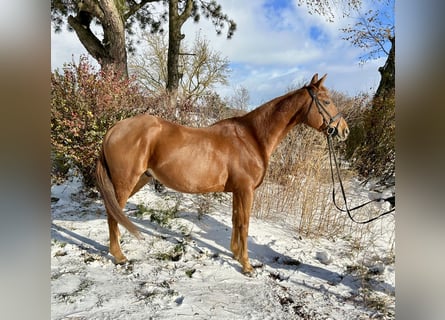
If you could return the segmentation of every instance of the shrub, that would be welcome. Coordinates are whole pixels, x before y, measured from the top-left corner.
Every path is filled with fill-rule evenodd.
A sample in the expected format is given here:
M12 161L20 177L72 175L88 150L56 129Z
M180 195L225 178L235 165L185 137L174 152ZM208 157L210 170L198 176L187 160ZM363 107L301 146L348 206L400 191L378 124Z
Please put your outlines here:
M354 169L356 169L361 176L368 178L376 178L383 182L395 176L395 103L394 94L391 97L384 100L380 99L363 99L360 107L353 112L348 120L350 127L350 135L346 143L345 156L351 163Z
M94 184L94 169L103 136L114 123L122 119L145 110L143 108L146 99L141 95L133 79L123 79L115 75L112 70L102 71L96 71L86 57L82 56L77 64L73 62L65 65L62 72L54 71L51 75L51 144L52 178L64 178L68 167L74 166L78 168L83 177L86 186L91 188Z

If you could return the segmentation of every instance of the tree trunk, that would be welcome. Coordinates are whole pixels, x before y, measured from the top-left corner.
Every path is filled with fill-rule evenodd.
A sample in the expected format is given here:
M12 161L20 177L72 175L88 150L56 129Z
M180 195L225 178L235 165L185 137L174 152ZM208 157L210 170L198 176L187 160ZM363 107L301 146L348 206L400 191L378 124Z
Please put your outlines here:
M113 68L116 73L123 77L128 77L127 59L125 35L125 25L121 14L115 4L114 0L103 0L96 3L90 0L84 0L86 10L93 16L97 17L102 25L104 37L101 42L90 29L88 25L82 24L79 14L75 17L70 15L68 18L69 25L73 28L82 44L91 55L96 59L103 69Z
M381 75L381 79L379 85L375 94L374 99L378 99L384 101L388 97L392 97L394 93L395 89L395 37L390 37L391 45L390 51L384 66L379 68L379 71Z
M379 178L381 183L388 185L393 185L393 181L395 170L395 154L394 139L395 115L395 37L390 37L391 48L384 66L379 68L381 79L376 92L373 98L372 107L366 115L365 122L365 139L358 164L359 172L368 176L374 176Z
M167 70L168 72L167 89L175 98L179 85L180 76L179 73L179 66L180 44L185 35L181 33L181 29L186 20L191 16L193 4L193 0L188 0L182 13L179 14L178 0L169 0L169 40L168 55Z
M180 46L181 40L185 37L181 32L181 26L179 20L177 1L169 1L169 36L168 51L167 72L168 76L167 83L167 91L172 92L177 91L179 84L179 60Z

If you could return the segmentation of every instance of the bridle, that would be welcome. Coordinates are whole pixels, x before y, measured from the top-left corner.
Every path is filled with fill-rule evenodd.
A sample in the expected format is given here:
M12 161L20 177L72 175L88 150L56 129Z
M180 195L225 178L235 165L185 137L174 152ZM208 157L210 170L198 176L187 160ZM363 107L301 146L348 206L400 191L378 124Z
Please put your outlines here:
M325 107L320 101L316 93L314 93L310 87L306 87L312 99L312 101L310 105L306 114L306 118L309 113L315 101L318 111L321 115L323 119L323 123L324 127L326 130L327 135L333 137L337 135L338 133L338 128L340 121L338 121L335 127L331 125L342 116L341 112L338 112L335 116L331 116L330 114Z
M333 185L332 192L332 196L335 207L342 212L346 212L352 221L359 224L366 224L395 211L395 206L389 210L367 220L359 221L354 218L351 212L367 205L373 202L377 202L383 200L387 200L384 198L374 199L361 204L353 208L349 208L342 180L340 174L339 166L337 160L332 140L338 133L339 120L336 126L330 126L343 115L339 112L334 116L331 116L325 107L318 98L317 94L313 92L311 88L307 87L307 89L312 99L311 103L306 114L306 118L310 111L314 102L323 119L323 124L326 129L331 173L332 185ZM334 166L335 166L337 178L339 183L345 207L344 209L339 207L336 201L335 192L335 181Z

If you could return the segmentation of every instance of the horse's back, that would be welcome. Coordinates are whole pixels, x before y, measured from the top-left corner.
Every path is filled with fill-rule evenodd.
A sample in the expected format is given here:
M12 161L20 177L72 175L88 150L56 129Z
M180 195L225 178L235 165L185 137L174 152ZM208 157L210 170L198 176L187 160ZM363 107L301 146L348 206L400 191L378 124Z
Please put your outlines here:
M106 134L105 139L109 139L111 137L115 136L115 138L120 137L126 136L127 139L129 135L133 135L140 134L141 132L153 127L159 126L159 122L160 118L151 115L145 114L142 114L127 118L119 121L110 128Z

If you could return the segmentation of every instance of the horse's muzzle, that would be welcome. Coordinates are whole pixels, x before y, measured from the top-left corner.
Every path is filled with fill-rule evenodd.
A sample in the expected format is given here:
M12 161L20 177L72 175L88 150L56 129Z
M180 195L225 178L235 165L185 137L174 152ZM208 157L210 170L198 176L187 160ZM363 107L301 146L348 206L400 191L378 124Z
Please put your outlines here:
M347 127L345 128L341 131L341 132L337 130L337 134L336 136L340 141L344 141L348 138L350 131L348 127Z

